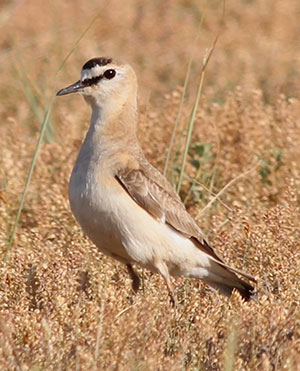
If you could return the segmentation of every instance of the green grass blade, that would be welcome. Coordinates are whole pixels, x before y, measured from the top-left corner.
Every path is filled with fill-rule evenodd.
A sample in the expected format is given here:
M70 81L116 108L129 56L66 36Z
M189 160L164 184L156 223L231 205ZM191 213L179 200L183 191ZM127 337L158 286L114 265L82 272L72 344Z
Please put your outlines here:
M184 83L183 91L182 93L179 107L175 122L172 133L168 149L167 155L163 172L164 176L167 176L168 169L170 158L174 144L175 137L181 116L184 101L186 94L187 87L190 75L191 68L193 60L191 56L187 69L187 71Z
M21 68L17 69L17 71L20 77L20 81L22 82L23 91L26 98L34 114L42 126L43 123L43 118L41 112L41 105L38 101L31 87L31 82L28 77L28 74L24 65L22 61L22 57L20 53L16 53L18 54L18 59L17 57L19 67ZM45 139L47 143L51 142L52 138L52 133L54 132L53 127L52 129L50 124L50 128L49 130L49 125L47 125L47 130L45 130Z
M36 149L34 153L32 161L29 172L24 189L15 220L11 235L9 239L7 248L4 255L3 261L7 261L9 251L10 251L15 235L18 225L20 217L24 204L26 196L31 180L35 166L39 151L40 146L43 139L44 135L50 115L51 107L53 102L54 96L54 94L51 99L44 119L42 125L39 137L37 142Z
M204 77L204 71L206 71L202 69L196 97L195 101L191 115L185 144L183 156L182 163L179 176L179 180L177 186L177 192L179 193L180 191L183 179L186 162L188 151L190 145L191 137L194 125L197 110L199 103L202 90L203 83Z
M198 30L197 35L194 42L193 51L192 51L188 65L186 74L182 93L178 111L172 133L169 145L163 173L166 177L167 176L170 159L174 144L176 134L180 120L182 112L184 102L187 90L187 88L190 76L191 69L193 61L197 43L200 35L201 28L203 23L205 13L201 17Z
M184 172L186 164L187 156L189 148L195 120L196 115L201 95L205 73L205 71L212 55L219 37L221 31L219 31L213 43L213 44L208 53L207 56L204 56L202 70L201 70L199 83L195 101L190 118L189 125L185 145L182 161L179 177L178 183L176 189L179 194L181 188L184 175ZM223 4L222 23L225 15L225 0Z
M7 248L4 254L3 261L7 261L8 257L8 253L10 252L15 236L22 210L34 170L40 147L49 121L51 109L55 96L55 92L53 92L47 109L43 120L39 137L37 143L28 175L22 196L20 202L19 207L15 219L11 234L8 240ZM54 75L54 87L56 80L58 74L62 69L68 59L76 49L77 46L95 22L100 15L102 14L103 8L97 13L97 14L91 21L87 27L83 32L75 43L70 51L64 59ZM104 6L106 6L109 2L108 0Z

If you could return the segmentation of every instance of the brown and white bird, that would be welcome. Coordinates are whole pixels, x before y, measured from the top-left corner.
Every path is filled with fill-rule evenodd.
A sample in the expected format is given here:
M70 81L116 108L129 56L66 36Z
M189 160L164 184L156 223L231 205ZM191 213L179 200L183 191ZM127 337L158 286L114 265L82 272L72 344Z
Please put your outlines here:
M228 296L236 289L245 299L249 299L254 291L253 287L238 277L237 273L255 282L254 277L226 265L205 240L203 232L188 212L173 188L162 174L147 161L138 142L136 134L137 108L137 80L135 72L130 65L118 63L112 59L103 57L90 60L83 65L80 80L58 92L58 96L77 92L81 94L92 109L90 126L77 158L69 184L69 198L72 211L86 234L103 253L114 258L127 265L128 271L132 279L133 290L138 291L139 279L132 267L133 262L162 275L165 280L172 299L174 298L170 276L180 276L198 278Z

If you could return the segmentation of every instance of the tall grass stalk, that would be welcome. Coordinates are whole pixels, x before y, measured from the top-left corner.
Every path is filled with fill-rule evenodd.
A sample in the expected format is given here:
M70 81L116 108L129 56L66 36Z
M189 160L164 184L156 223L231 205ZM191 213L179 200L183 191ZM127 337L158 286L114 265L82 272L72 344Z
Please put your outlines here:
M223 355L224 363L224 371L234 371L234 369L235 357L238 346L239 334L239 321L237 318L233 318L230 322L227 332L227 343L225 347Z
M184 102L187 90L187 88L190 76L191 69L197 44L205 15L205 11L201 17L199 24L197 35L195 39L191 55L189 61L187 69L182 93L178 111L173 129L168 149L168 151L165 163L163 175L167 176L168 174L169 163L174 144L175 137L181 117ZM178 146L180 149L180 140Z
M45 112L44 118L42 122L41 129L31 164L28 175L26 181L24 189L19 205L10 236L8 240L7 246L6 250L4 254L3 261L6 262L8 258L8 254L11 249L15 236L21 214L23 208L27 193L31 180L42 141L44 137L46 131L50 116L51 109L55 95L55 91L53 87L53 91L47 108ZM58 74L63 68L65 64L69 58L76 49L79 43L83 38L98 18L102 13L103 9L109 2L108 0L101 9L91 21L83 32L77 40L67 55L64 59L54 75L54 82L53 86L55 87Z
M8 254L12 245L18 225L20 217L24 204L26 196L31 180L35 166L38 155L39 149L45 133L50 115L51 108L54 97L54 95L50 98L50 102L45 115L42 125L40 133L35 150L32 161L27 178L24 189L19 206L15 219L15 221L12 230L4 256L3 261L7 262Z
M191 57L187 68L187 72L185 78L184 84L179 107L175 122L172 133L169 145L165 163L164 170L163 172L164 176L167 176L170 158L174 144L175 136L180 120L184 101L186 94L187 87L190 75L191 68L193 59L193 57Z
M217 36L212 47L209 51L207 57L203 57L203 66L201 71L196 97L190 118L186 140L183 154L182 161L177 188L177 192L179 193L181 188L185 169L187 156L189 148L194 125L197 111L202 91L204 78L205 76L205 71L210 59L213 52L219 35L217 35Z
M19 74L23 89L24 94L34 114L42 126L43 122L43 119L42 112L40 111L44 110L44 107L40 107L40 105L32 88L32 81L29 79L28 74L22 60L22 55L18 51L17 62L18 60L17 73ZM45 131L45 139L48 144L52 139L52 137L53 127L49 129L49 125L48 123L47 128Z
M186 74L182 93L178 111L173 129L168 149L168 151L165 163L163 175L167 176L170 158L174 144L175 137L181 117L184 102L187 90L188 82L189 82L190 74L197 42L199 38L201 27L203 22L204 16L202 16L201 19L199 28L198 33L195 40L193 49L188 65Z
M182 160L181 166L178 183L176 189L179 194L181 188L184 175L184 172L186 164L187 156L189 148L195 120L197 111L199 104L202 91L205 74L206 69L212 55L221 32L221 29L215 38L212 46L209 50L206 56L204 56L203 61L196 97L190 118L186 139ZM223 25L225 14L225 0L223 2L222 16L221 20Z

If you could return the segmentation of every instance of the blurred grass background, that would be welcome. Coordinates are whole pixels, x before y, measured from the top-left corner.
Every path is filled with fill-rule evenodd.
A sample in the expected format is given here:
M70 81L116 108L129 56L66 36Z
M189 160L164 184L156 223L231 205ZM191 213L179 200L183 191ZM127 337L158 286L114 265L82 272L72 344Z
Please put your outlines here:
M258 301L244 304L237 295L225 299L197 281L177 279L175 283L180 304L176 313L168 303L166 290L160 277L143 271L144 289L133 297L124 267L95 251L71 215L67 197L67 184L74 161L89 120L89 110L79 95L55 101L13 246L6 263L0 264L0 368L6 370L74 369L149 370L222 370L271 370L298 370L300 327L299 302L299 265L300 108L299 104L300 60L300 4L298 0L229 0L222 20L222 1L166 0L136 1L56 1L0 1L0 69L1 89L0 112L0 248L3 256L15 217L45 113L53 92L77 80L83 63L93 56L111 56L125 60L134 66L139 79L139 135L146 155L153 164L163 170L170 138L177 115L188 65L192 54L191 74L172 152L172 165L168 175L173 182L177 183L184 140L181 133L186 130L194 102L203 59L219 31L220 37L206 71L203 92L196 118L181 195L209 237L212 244L227 262L258 277ZM90 25L91 26L58 74L59 66ZM206 209L217 193L218 199Z

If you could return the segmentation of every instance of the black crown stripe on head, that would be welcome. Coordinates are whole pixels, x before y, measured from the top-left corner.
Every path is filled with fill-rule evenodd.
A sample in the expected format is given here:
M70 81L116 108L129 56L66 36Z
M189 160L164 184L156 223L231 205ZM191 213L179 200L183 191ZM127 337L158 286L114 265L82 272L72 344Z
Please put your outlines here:
M99 58L93 58L88 61L84 64L82 68L83 70L87 69L91 69L96 66L104 66L112 62L112 58L100 57L101 58L97 57Z

